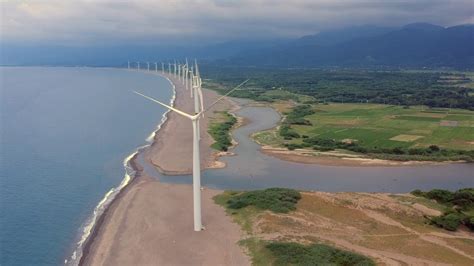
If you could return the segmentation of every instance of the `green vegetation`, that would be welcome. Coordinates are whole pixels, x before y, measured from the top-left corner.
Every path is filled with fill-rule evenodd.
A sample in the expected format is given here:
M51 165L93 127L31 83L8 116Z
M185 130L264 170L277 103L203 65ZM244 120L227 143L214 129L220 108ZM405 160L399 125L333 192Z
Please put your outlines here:
M406 108L393 106L370 104L305 104L294 107L286 116L278 130L278 134L255 134L261 144L282 146L291 149L308 148L320 151L343 150L364 154L374 158L397 160L430 160L434 161L457 160L474 161L474 112L465 110L429 109L418 107Z
M465 188L453 192L446 190L436 189L426 192L418 190L413 191L412 194L416 196L434 200L440 204L443 204L448 210L441 215L430 219L430 223L432 224L450 231L455 231L462 225L464 225L474 232L474 188Z
M230 135L230 131L233 126L237 123L237 119L232 115L227 112L220 112L222 121L214 122L210 124L208 132L213 138L215 142L210 146L213 148L220 151L227 151L232 144L232 140Z
M284 242L273 242L266 245L266 248L270 250L276 259L274 265L375 265L375 263L370 259L364 256L332 247L327 245L321 244L302 245L298 243Z
M277 213L287 213L292 210L296 209L295 204L302 198L299 192L292 189L280 188L268 188L270 189L252 191L239 193L232 196L227 202L227 207L231 209L240 209L249 206L254 206L262 210L270 210Z
M303 103L320 102L355 103L374 103L406 106L423 105L431 107L458 108L474 110L474 98L473 77L472 73L455 73L412 71L377 71L354 69L280 69L233 67L217 67L207 66L203 70L205 76L209 78L206 82L206 87L220 91L224 88L230 88L235 86L245 79L251 78L245 89L238 90L231 95L236 97L249 98L261 101L292 100ZM299 95L311 97L303 99Z

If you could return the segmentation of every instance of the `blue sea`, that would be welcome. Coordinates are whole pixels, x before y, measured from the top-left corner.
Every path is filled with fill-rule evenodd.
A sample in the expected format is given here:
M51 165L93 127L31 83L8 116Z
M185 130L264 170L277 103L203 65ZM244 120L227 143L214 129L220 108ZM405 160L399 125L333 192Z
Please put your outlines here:
M88 231L98 204L105 201L104 196L113 194L113 189L125 184L127 180L124 160L139 147L147 144L146 140L161 122L165 109L153 104L134 94L130 90L138 90L169 103L173 96L172 86L166 79L155 74L121 69L42 67L0 67L0 118L0 265L59 265L71 260L71 256L76 250L81 239Z

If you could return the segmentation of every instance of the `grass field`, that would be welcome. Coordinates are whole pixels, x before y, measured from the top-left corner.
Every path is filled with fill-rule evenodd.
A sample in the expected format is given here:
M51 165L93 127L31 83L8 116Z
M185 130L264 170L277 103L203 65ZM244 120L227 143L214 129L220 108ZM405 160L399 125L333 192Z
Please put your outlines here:
M408 148L425 147L433 145L448 149L467 150L474 150L474 111L451 109L429 109L421 107L404 108L400 106L394 106L375 104L319 104L313 106L315 113L304 118L310 121L312 125L290 125L298 134L310 137L316 136L322 138L340 141L354 141L363 147L393 148L398 147ZM264 144L280 146L286 143L302 143L302 137L284 141L276 132L268 131L256 135L257 140Z

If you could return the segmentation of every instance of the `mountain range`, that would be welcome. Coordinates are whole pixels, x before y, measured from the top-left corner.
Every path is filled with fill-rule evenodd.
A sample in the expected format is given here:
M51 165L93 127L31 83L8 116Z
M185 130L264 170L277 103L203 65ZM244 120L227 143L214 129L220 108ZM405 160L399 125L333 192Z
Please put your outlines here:
M269 67L316 67L409 68L439 68L474 69L474 25L462 25L445 27L424 23L414 23L401 27L386 27L367 25L325 31L295 39L267 39L261 40L241 39L210 45L187 44L179 46L166 46L154 43L142 45L92 46L86 47L74 46L14 44L1 44L0 65L77 65L100 66L125 66L127 61L158 61L185 57L196 58L215 64Z
M240 53L227 59L228 63L243 65L295 67L397 67L436 68L445 67L467 69L474 69L474 25L462 25L445 28L440 26L424 23L413 23L400 28L394 28L371 26L364 26L331 31L303 37L283 45L275 45L271 49L249 50Z

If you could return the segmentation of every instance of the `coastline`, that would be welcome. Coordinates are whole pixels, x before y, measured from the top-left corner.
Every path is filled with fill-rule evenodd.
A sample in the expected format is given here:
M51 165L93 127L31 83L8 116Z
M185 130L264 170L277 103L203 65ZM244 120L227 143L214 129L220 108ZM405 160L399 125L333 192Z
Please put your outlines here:
M140 177L140 174L143 169L136 161L138 155L151 145L153 140L168 119L169 110L164 112L160 121L156 128L146 139L149 144L137 147L136 150L126 157L123 163L125 171L124 178L118 186L110 189L104 196L102 200L98 203L94 209L93 214L82 227L82 234L71 256L66 259L64 263L70 265L81 265L85 254L87 255L89 251L91 243L96 236L97 232L104 222L104 218L109 210L112 204L122 196L125 192ZM159 75L168 80L172 88L173 94L169 103L172 107L176 98L176 89L174 84L166 75ZM152 74L157 74L153 72Z
M143 172L143 168L136 160L143 153L144 158L147 162L151 163L161 172L165 174L185 174L190 172L186 169L182 169L174 172L162 168L162 164L154 162L152 155L157 153L156 147L163 149L163 147L157 144L160 139L174 139L167 133L167 129L173 124L177 124L175 114L167 111L163 115L161 122L157 127L155 131L151 133L147 140L150 144L139 148L128 160L128 164L134 173L129 182L125 184L104 208L103 212L96 218L90 233L82 246L80 259L75 261L71 260L71 263L77 262L78 265L91 265L93 261L103 258L103 254L98 254L97 249L106 237L103 236L108 229L113 227L117 220L112 218L116 215L122 205L126 203L130 204L130 200L126 197L134 193L137 188L145 186L160 190L164 190L173 194L177 192L187 191L190 187L189 185L178 185L164 184L147 175ZM236 226L219 206L214 204L213 208L220 208L221 210L213 210L213 215L222 220L219 225L229 227L227 230L219 230L220 235L227 231L231 233L218 237L225 239L235 245L228 251L219 251L225 255L223 262L235 264L231 262L239 262L234 265L249 264L248 258L237 244L240 239L241 233L240 229ZM208 141L200 141L212 152L205 155L205 168L225 167L225 165L219 164L218 157L225 155L212 150L208 144L212 139L207 132L207 122L201 124L201 130L204 129L206 135L202 135ZM151 74L157 74L167 79L173 87L173 96L170 102L171 106L175 106L186 111L186 109L189 105L182 106L184 102L179 99L187 98L179 95L187 92L182 88L176 88L176 84L172 77L170 77L166 74L156 73ZM212 202L212 198L222 191L207 189L203 192L203 200ZM180 200L180 204L187 202L186 200ZM231 252L230 261L227 255ZM165 153L161 149L158 153ZM122 214L121 218L127 218ZM215 238L214 233L210 236ZM207 91L213 93L217 96L215 92ZM206 95L210 98L213 96Z

